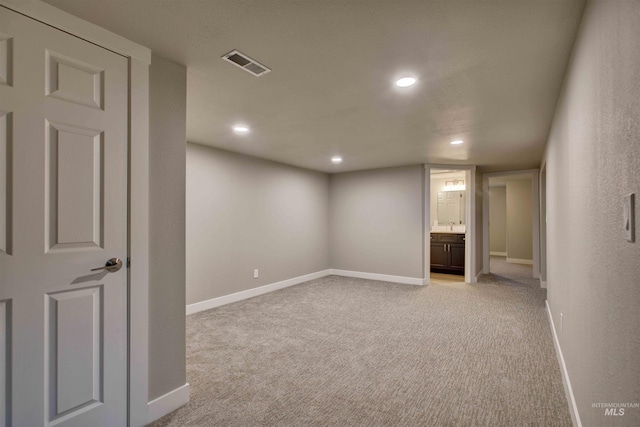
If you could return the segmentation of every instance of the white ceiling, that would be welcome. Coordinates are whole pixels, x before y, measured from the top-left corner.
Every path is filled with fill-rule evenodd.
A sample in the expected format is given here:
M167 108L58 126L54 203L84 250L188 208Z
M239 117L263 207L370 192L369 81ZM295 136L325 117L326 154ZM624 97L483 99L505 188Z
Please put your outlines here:
M477 164L484 172L538 167L585 0L218 0L44 0L53 5L153 49L155 54L188 66L187 140L325 172L333 172L422 163ZM274 70L258 78L219 58L235 48ZM394 79L406 73L419 77L419 84L402 90L393 86ZM240 121L252 127L249 135L237 136L230 127ZM331 165L330 157L339 154L345 159L341 165ZM448 145L454 139L466 140L462 146Z

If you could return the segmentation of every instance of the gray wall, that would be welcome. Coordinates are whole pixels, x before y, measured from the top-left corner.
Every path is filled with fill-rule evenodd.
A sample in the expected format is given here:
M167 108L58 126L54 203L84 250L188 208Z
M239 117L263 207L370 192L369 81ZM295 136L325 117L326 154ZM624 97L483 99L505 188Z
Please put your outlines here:
M640 194L640 27L640 1L600 0L587 3L551 131L545 156L547 169L548 245L548 298L583 425L640 426L640 409L627 409L623 417L604 417L604 409L591 407L593 402L640 402L640 342L638 331L640 324L640 244L636 230L636 243L626 242L622 236L622 196L627 193ZM636 201L636 225L640 219L640 210ZM564 316L563 332L559 327L561 312Z
M490 218L490 252L497 252L506 253L506 230L506 186L501 186L499 187L491 187L490 190L489 200Z
M186 68L153 55L150 71L150 189L149 194L150 202L150 243L149 334L149 401L185 384L186 380L185 365L185 160L186 130Z
M423 278L424 192L424 167L420 165L336 174L331 175L330 224L330 240L331 268L338 269L419 278Z
M531 180L515 180L506 182L506 220L507 254L507 258L523 260L533 260L533 254L532 203L532 185Z
M329 176L324 174L189 143L187 147L187 217L186 236L187 276L186 285L187 305L323 270L329 269ZM259 279L252 278L254 268L259 269Z

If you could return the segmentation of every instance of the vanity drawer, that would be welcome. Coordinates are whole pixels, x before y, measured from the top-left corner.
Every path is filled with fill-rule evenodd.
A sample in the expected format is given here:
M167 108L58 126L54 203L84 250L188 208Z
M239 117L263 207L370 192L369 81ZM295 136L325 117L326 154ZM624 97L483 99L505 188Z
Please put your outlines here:
M441 233L431 233L431 242L454 243L460 243L465 244L465 234L451 233L453 234Z
M457 241L457 237L459 237L455 234L444 234L440 233L436 236L438 236L438 240L439 242L452 243L456 243Z

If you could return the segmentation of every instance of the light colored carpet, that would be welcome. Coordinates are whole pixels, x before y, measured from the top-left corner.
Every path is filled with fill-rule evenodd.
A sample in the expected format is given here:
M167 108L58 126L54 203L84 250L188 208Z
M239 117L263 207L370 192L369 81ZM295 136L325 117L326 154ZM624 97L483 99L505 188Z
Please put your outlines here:
M159 420L153 426L531 426L571 426L570 418L544 306L546 292L527 278L506 279L497 274L483 276L480 284L439 284L423 287L330 276L187 317L187 379L191 386L191 400L187 405Z
M540 283L538 279L534 279L532 275L532 265L509 263L506 261L506 257L496 256L490 256L490 268L491 274L485 276L484 281L500 282L506 284L515 284L533 286L539 286Z

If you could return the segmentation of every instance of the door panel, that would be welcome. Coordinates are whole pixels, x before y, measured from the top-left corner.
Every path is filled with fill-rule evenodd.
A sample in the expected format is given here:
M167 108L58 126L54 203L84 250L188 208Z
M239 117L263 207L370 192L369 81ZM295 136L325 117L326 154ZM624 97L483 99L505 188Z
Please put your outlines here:
M11 86L12 82L12 38L10 35L6 34L0 32L0 85L4 85Z
M104 174L103 149L103 132L98 130L84 129L62 124L47 122L45 145L45 164L48 168L45 185L47 190L45 208L47 209L45 231L48 241L47 250L67 249L102 248L103 223L101 214L102 210L103 188L102 178Z
M10 334L11 330L11 301L0 301L0 426L10 425L10 389L11 383L10 378L11 338Z
M0 419L12 426L126 426L127 269L115 272L89 271L114 257L127 259L128 62L126 58L43 24L0 7L0 177L0 288L0 360L4 365L0 411Z
M46 86L45 91L47 96L98 109L103 109L104 70L78 60L58 53L46 50Z
M47 296L47 307L48 315L46 319L47 357L45 363L49 368L48 384L46 388L49 392L48 401L51 419L89 405L101 401L102 387L102 361L100 349L100 336L102 332L101 312L102 286L92 288L56 293Z
M0 172L5 172L0 174L0 251L11 255L11 170L9 161L11 156L11 113L4 112L0 111Z

